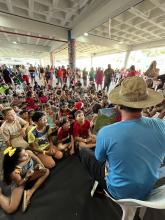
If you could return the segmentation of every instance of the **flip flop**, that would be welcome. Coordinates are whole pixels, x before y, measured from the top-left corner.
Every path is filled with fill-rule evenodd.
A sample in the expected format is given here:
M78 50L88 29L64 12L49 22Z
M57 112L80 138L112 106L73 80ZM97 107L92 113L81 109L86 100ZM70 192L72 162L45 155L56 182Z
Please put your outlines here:
M27 202L26 198L27 200L27 190L24 190L23 201L22 207L22 211L25 212L30 202L30 201Z

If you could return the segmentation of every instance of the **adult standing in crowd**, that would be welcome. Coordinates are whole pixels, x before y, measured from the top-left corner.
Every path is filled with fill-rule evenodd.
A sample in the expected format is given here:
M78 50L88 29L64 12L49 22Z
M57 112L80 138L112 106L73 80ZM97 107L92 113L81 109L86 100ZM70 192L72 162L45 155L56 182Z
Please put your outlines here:
M53 85L53 78L55 69L53 65L52 64L50 68L50 72L49 85L50 90L51 89Z
M102 69L101 71L101 69L99 66L98 69L96 71L95 82L96 80L97 90L98 90L100 84L101 89L102 91L102 86L104 74Z
M47 65L45 72L45 78L47 86L48 86L48 83L51 77L50 65Z
M2 68L2 75L4 80L6 84L12 84L11 75L6 65L3 65Z
M40 65L39 70L39 78L44 85L43 81L44 83L44 75L45 71L42 65L41 67Z
M134 65L132 65L129 70L126 77L139 76L140 74L141 73L137 72Z
M145 81L140 77L128 77L122 81L121 85L112 90L109 97L112 103L118 105L122 116L122 121L111 125L106 126L100 130L97 136L96 142L95 157L94 153L86 149L82 149L80 152L80 157L83 164L89 171L90 175L100 183L102 187L106 189L115 199L123 199L128 198L141 199L145 199L149 194L153 188L156 182L160 177L160 167L163 161L165 154L165 150L164 146L165 140L165 121L157 118L152 118L142 117L142 109L155 105L162 102L163 96L159 93L151 89L147 88Z
M159 69L157 67L157 62L156 61L152 61L152 62L147 70L144 74L146 76L150 78L154 78L158 77L159 73Z
M31 83L33 84L35 80L35 70L36 72L35 67L32 66L32 64L30 64L29 71L31 78Z
M59 67L57 71L57 82L58 86L60 82L62 88L63 83L63 71L61 67Z
M95 72L93 66L90 70L89 75L89 80L90 82L94 82L95 74Z
M26 82L27 85L29 82L29 73L27 69L26 69L24 65L22 65L21 74L22 72L22 78L24 82Z
M158 82L159 80L159 85L157 86L157 90L162 89L163 89L165 82L165 74L161 74L163 75L159 75L157 78Z
M88 70L87 72L86 68L84 68L82 73L83 85L85 88L87 86L87 82Z
M63 77L63 81L66 85L67 81L67 76L68 78L67 74L67 71L65 67L66 66L62 66Z
M108 68L104 71L104 89L103 87L104 91L106 88L108 93L110 85L113 75L114 77L114 70L112 69L110 64L108 64Z

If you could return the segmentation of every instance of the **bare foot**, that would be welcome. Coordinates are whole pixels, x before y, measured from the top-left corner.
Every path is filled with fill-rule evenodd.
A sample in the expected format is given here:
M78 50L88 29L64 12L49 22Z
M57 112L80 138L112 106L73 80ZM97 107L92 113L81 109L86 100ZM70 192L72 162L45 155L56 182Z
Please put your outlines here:
M70 150L70 155L73 155L75 153L74 150Z

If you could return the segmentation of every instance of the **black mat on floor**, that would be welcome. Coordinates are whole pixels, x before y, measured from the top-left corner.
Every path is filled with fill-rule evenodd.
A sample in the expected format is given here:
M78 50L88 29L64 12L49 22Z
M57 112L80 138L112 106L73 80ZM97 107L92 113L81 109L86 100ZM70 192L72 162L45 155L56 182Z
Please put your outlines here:
M31 200L31 203L26 213L22 213L21 206L18 211L14 214L10 215L5 215L1 209L0 211L0 220L49 220L53 219L58 220L121 220L121 209L115 204L110 201L110 199L100 196L95 195L92 199L90 196L90 192L93 182L86 171L82 166L77 156L75 155L64 159L57 164L56 168L53 169L49 177L45 183L34 195ZM152 209L149 213L149 217L147 217L147 212L144 220L158 219L165 219L165 210L161 211L161 217L159 218L159 211L153 212L155 214L152 214ZM157 218L153 218L151 217L157 215ZM162 213L164 213L164 218L163 218ZM138 220L137 216L135 219Z
M5 220L9 219L16 220L48 220L52 219L61 220L86 220L84 219L103 220L101 219L109 220L111 215L112 219L120 220L120 216L117 208L110 208L111 205L106 198L102 199L96 196L95 198L90 198L90 190L92 186L93 182L86 171L82 166L77 156L74 156L64 159L57 164L56 168L53 169L49 177L42 187L35 193L31 200L30 205L26 213L22 213L21 206L15 214L6 216L0 211L0 220Z

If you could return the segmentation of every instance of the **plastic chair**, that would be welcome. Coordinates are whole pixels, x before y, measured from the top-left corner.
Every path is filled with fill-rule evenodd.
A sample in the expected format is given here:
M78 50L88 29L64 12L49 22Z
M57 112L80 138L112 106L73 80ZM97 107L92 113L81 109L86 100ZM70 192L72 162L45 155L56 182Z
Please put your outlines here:
M165 209L165 185L164 185L154 189L153 189L148 198L144 201L145 200L129 199L124 199L116 200L112 197L104 190L107 197L108 197L118 204L119 204L122 209L123 213L122 218L121 220L133 220L136 213L137 208L140 207L142 208L139 217L140 215L141 220L143 219L145 213L146 207L157 209ZM94 185L91 191L91 195L92 197L97 187L98 183L99 182L95 181Z

